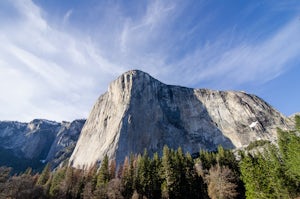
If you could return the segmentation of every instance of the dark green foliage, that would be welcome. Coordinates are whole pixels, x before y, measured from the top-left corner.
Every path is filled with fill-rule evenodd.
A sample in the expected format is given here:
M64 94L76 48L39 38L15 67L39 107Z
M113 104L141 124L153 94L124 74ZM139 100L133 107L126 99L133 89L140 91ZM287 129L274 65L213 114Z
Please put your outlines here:
M300 128L300 115L296 115L295 117L295 121L296 125L295 127L299 132Z
M136 159L133 154L132 156L131 154L130 158L126 157L123 165L121 177L121 182L124 189L123 190L122 195L126 198L131 198L132 195L134 191L135 182L135 167Z
M152 160L151 159L150 170L151 179L150 188L149 186L150 190L149 198L161 198L161 188L162 180L160 176L161 168L161 160L158 155L159 154L155 153Z
M278 141L279 147L283 162L282 165L286 180L286 184L292 193L300 193L300 154L300 135L299 131L283 131L279 129L278 130Z
M247 198L294 198L300 195L300 135L298 129L299 118L296 117L296 130L292 131L284 131L278 128L278 147L274 145L266 143L260 152L257 151L254 155L242 153L240 164L240 168L242 179L245 185Z
M49 195L54 198L58 198L65 193L62 193L61 184L63 181L64 180L67 168L65 167L61 168L59 168L53 175L52 177L51 184L49 192Z
M172 150L165 146L163 150L162 163L161 171L162 185L162 198L202 198L205 194L203 188L203 182L202 177L198 176L194 166L194 162L190 154L184 155L182 149L180 148L176 151Z
M43 170L41 174L38 179L37 184L38 185L45 185L48 181L50 179L51 171L51 167L49 163L48 163Z
M99 187L105 185L109 182L110 178L109 167L109 162L108 157L106 154L101 164L101 166L98 174L97 181L97 187Z
M287 198L287 191L283 185L282 181L279 177L280 173L280 168L279 164L278 159L274 154L270 154L267 151L264 155L259 153L254 156L248 155L244 157L240 164L243 182L245 183L246 193L247 198L253 199L256 198Z
M269 142L271 141L265 140L258 140L251 142L246 148L246 150L250 150L255 149L255 148L264 146L271 143Z
M201 150L200 153L199 158L201 162L202 168L203 170L207 170L213 166L216 165L217 162L216 157L216 153L210 152L203 150Z
M238 161L237 161L235 156L231 150L225 150L222 146L218 146L218 150L216 156L217 163L221 166L226 166L233 171L238 171ZM239 176L239 173L235 173L238 174Z
M140 193L142 196L146 196L148 198L152 195L151 192L152 179L151 172L151 161L148 155L147 150L145 150L143 156L139 156L137 160L137 171L136 175L135 188L139 194Z

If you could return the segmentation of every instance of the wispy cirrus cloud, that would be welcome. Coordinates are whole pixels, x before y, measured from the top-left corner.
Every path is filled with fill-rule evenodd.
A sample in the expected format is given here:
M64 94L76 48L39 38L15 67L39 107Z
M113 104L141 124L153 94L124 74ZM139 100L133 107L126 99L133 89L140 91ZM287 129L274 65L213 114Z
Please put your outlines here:
M1 26L5 28L0 32L0 40L1 44L0 51L0 66L1 72L0 77L2 81L1 90L2 94L1 101L2 110L1 119L19 119L27 121L37 117L61 120L86 117L89 110L97 96L96 92L102 92L105 85L110 81L112 76L120 73L119 68L102 57L89 39L83 40L73 36L67 32L61 32L49 25L47 21L42 17L42 10L30 1L16 1L13 5L21 17L14 19L14 25L2 23ZM94 88L97 84L102 86Z
M5 1L6 7L10 7L14 15L5 14L0 23L1 27L0 34L0 75L1 81L0 90L2 94L0 98L1 109L0 120L6 119L28 121L34 118L46 118L56 120L71 120L77 118L87 117L88 112L98 96L105 91L109 83L121 73L134 68L144 70L166 83L198 87L212 87L222 89L234 89L242 85L254 83L258 85L270 80L281 74L290 67L289 63L299 61L300 43L295 42L300 34L300 24L296 15L281 23L264 38L252 39L258 35L250 31L255 27L255 23L246 27L234 23L224 30L219 27L210 27L223 17L218 15L219 10L209 8L208 2L201 2L196 5L178 1L162 1L136 2L139 12L122 4L103 4L87 8L83 6L73 7L66 7L64 11L53 20L49 10L41 7L29 0ZM242 29L249 31L247 35ZM253 34L253 37L243 36Z
M185 72L185 80L187 84L196 84L202 81L209 81L212 86L225 88L228 87L233 88L237 85L249 83L257 83L258 85L271 80L275 78L287 70L291 61L299 61L300 43L296 42L300 33L300 23L298 19L293 19L287 24L286 24L271 35L270 38L260 41L253 42L246 39L239 44L236 44L230 48L226 47L226 41L221 40L198 49L195 52L188 55L180 61L177 67L189 65L192 69Z

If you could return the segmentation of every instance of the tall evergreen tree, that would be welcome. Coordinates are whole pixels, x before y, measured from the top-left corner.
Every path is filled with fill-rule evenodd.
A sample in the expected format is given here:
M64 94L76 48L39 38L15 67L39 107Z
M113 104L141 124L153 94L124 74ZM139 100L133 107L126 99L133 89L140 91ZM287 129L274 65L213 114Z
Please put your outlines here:
M131 198L132 195L134 190L134 158L132 154L130 157L130 160L126 155L122 168L121 183L123 187L123 189L122 193L125 199L126 198Z
M161 198L161 188L162 180L160 176L161 170L161 160L158 155L158 153L154 153L153 157L150 164L150 175L151 179L150 190L150 196L147 198Z
M97 187L99 187L105 185L109 182L110 179L109 164L108 156L106 154L101 163L101 164L99 172L97 178Z
M238 163L235 156L231 150L225 150L221 145L219 146L218 147L217 153L216 155L216 159L219 165L222 166L226 166L230 168L232 172L237 172L238 175Z
M188 193L184 194L186 198L206 198L206 193L204 185L204 182L203 178L199 175L198 175L196 170L194 161L192 157L188 152L185 156L186 161L185 166L185 176L187 184L185 185Z
M296 115L295 118L295 126L296 130L300 131L300 115Z
M213 166L217 164L217 161L215 153L206 151L207 150L200 150L199 156L200 162L201 160L201 165L203 170L208 170Z
M51 180L51 182L49 191L49 195L54 198L57 198L61 197L62 193L61 184L65 178L67 167L65 166L61 168L60 168L55 171Z
M171 150L166 146L165 145L163 149L162 164L162 173L161 171L163 181L162 186L162 197L165 198L174 198L173 192L176 181L174 170L174 167L172 157L172 150Z
M151 170L150 159L147 151L145 148L143 155L138 157L137 167L137 171L136 186L135 184L136 188L137 191L140 195L149 197L151 195L150 193L151 179L151 175L150 168Z
M278 142L280 151L282 156L284 172L285 175L286 185L289 189L291 193L298 194L300 194L300 154L300 135L299 131L283 131L279 129L278 130Z
M240 165L242 177L243 182L245 183L246 193L247 198L253 199L256 198L287 198L288 194L287 190L284 186L281 176L281 167L277 154L276 156L275 148L270 147L269 150L267 149L262 153L258 153L254 156L248 155L242 158Z
M49 162L44 168L42 172L39 176L37 183L37 185L45 185L50 178L51 172L51 167Z

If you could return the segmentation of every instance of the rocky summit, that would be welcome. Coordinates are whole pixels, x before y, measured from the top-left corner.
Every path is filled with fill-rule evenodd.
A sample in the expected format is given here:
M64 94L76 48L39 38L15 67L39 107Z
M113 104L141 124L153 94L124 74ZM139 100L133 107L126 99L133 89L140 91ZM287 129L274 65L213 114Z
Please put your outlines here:
M196 89L177 86L167 85L155 79L148 74L138 70L134 70L125 73L110 84L108 91L98 98L83 128L78 141L70 159L70 164L75 167L86 168L101 161L106 154L111 159L115 159L119 163L131 153L141 153L146 148L150 154L157 152L161 153L164 145L174 148L182 147L185 152L196 153L201 149L215 150L218 145L228 148L239 148L247 145L252 141L263 139L276 141L276 127L287 129L292 128L293 122L273 108L259 97L242 92L232 91L219 91L204 89Z

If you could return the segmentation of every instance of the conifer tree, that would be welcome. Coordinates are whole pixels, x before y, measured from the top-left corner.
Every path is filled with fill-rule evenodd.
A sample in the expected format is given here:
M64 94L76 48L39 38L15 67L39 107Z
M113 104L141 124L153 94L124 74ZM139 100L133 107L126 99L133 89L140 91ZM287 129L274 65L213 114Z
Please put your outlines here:
M188 152L185 156L186 161L185 166L185 174L186 182L187 182L185 186L186 186L187 192L185 193L183 193L186 199L187 198L205 198L206 194L207 195L205 190L203 178L197 174L194 161L189 153Z
M209 170L212 166L216 165L217 162L215 153L209 152L205 150L200 150L199 156L200 154L199 158L201 162L202 168L204 170Z
M296 115L295 118L295 126L296 130L300 131L300 115Z
M50 188L49 191L49 195L54 198L58 198L61 197L62 193L61 184L62 182L65 178L67 167L65 166L61 168L60 168L55 171L51 180Z
M44 168L38 179L37 184L38 185L45 185L50 178L51 172L51 167L49 162Z
M275 148L269 148L269 150L265 149L264 153L258 153L254 156L250 155L246 155L241 161L240 165L242 177L243 182L245 183L246 193L247 198L253 199L256 198L287 198L288 194L287 190L284 186L281 176L281 166L278 157L275 152Z
M143 155L138 157L137 168L136 187L137 192L143 196L145 196L149 197L150 195L151 177L150 166L150 158L149 158L147 150L145 148Z
M280 129L278 129L278 143L280 151L282 156L283 164L283 168L285 176L285 182L291 193L295 195L300 194L300 154L300 135L299 131L283 131ZM296 126L296 128L300 128L298 127Z
M257 181L258 178L256 178L257 172L256 173L257 168L255 166L257 163L257 158L253 157L250 153L249 155L245 154L244 154L240 163L240 167L242 179L245 185L246 191L246 193L245 194L248 199L251 199L258 198L257 193L259 192L257 192L259 188L259 184Z
M97 178L97 187L99 187L103 185L105 185L109 182L110 178L109 165L108 161L108 157L106 154L103 160L102 160L99 172Z
M147 198L161 198L161 188L162 180L160 176L161 170L161 160L158 155L158 153L154 153L153 157L150 164L150 174L151 178L150 191L150 196Z
M232 172L238 172L238 163L235 157L235 156L231 150L226 150L220 145L219 144L216 156L216 160L220 166L226 166L230 168Z
M129 160L128 156L126 156L122 167L121 183L124 189L123 189L122 193L125 198L129 198L132 196L134 189L134 159L133 155L131 155Z
M172 198L172 192L174 184L176 180L174 177L174 173L172 161L172 151L166 146L165 145L163 149L162 164L162 180L163 178L162 187L162 197L165 198Z

